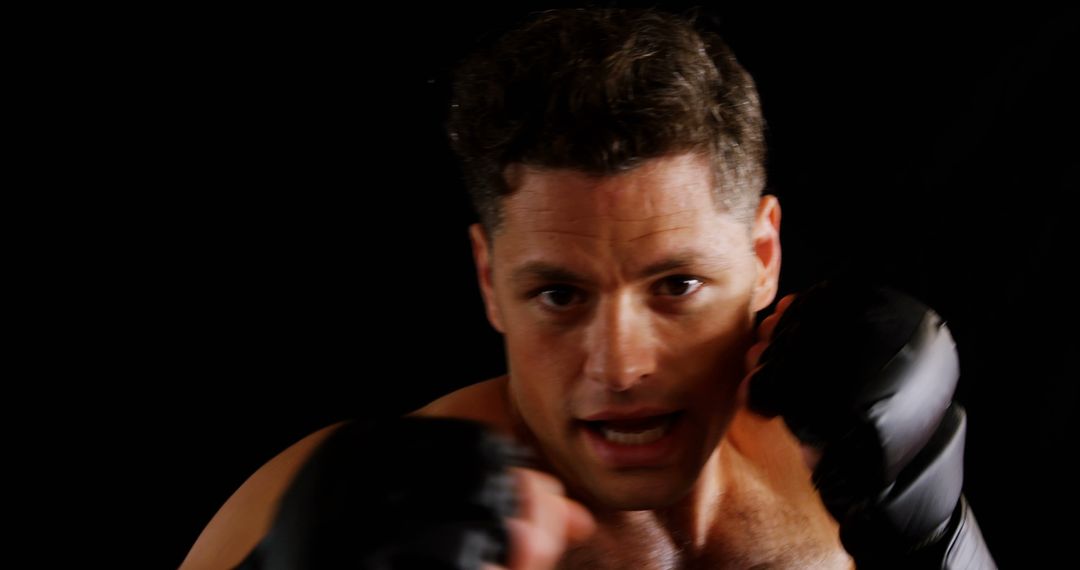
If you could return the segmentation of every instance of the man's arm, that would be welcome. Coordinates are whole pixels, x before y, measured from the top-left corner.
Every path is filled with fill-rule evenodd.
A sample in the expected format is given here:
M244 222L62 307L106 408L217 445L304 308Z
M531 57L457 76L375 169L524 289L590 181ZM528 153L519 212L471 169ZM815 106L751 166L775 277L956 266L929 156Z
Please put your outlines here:
M342 424L336 424L314 432L279 454L256 471L222 506L199 536L181 566L181 570L217 569L232 568L238 565L264 536L268 530L275 514L278 501L300 468L320 444Z

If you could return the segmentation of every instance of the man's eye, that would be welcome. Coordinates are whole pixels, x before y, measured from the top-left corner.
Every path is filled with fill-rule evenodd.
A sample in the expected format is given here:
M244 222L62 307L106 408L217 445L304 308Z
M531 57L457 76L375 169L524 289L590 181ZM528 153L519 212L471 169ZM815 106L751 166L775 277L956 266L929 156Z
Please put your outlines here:
M670 276L659 281L657 285L657 292L662 295L677 297L684 297L692 294L698 290L704 283L699 279L687 276Z
M564 286L551 286L537 292L537 296L540 300L542 304L550 308L554 308L559 309L566 308L577 302L581 302L582 292L574 287Z

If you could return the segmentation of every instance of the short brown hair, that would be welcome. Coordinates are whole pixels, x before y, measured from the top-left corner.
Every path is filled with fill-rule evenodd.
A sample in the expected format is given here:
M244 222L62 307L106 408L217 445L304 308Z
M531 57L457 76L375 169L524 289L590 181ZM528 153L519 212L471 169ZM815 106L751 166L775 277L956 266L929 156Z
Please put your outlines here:
M571 9L547 11L467 59L456 71L448 127L452 146L460 159L473 204L490 236L501 223L500 199L512 192L503 175L505 167L516 162L539 168L570 168L599 176L628 171L647 159L683 152L699 152L713 161L718 204L742 218L752 213L765 184L763 118L754 82L717 35L699 31L691 21L653 10Z

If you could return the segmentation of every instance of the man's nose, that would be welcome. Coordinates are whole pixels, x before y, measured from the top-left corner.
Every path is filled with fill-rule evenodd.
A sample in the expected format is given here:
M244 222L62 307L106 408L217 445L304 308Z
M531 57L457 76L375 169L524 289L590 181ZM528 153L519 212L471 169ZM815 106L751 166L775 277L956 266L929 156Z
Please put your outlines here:
M656 339L649 319L648 308L635 302L630 294L608 297L599 304L586 333L586 349L587 353L584 372L587 379L603 384L608 389L615 391L628 390L655 372L656 362Z

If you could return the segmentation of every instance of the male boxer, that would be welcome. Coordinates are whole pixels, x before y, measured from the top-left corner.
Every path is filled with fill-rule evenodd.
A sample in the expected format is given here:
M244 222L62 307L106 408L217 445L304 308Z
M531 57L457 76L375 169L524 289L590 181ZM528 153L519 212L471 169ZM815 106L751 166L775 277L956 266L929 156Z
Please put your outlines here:
M764 181L762 118L753 82L720 41L678 18L650 11L572 10L545 13L466 62L458 72L448 129L481 221L469 230L489 322L505 336L508 374L446 395L394 426L320 431L288 450L257 472L222 508L193 548L184 567L331 565L474 567L495 562L514 568L821 568L992 565L959 492L963 415L949 404L957 373L949 332L929 309L893 292L828 285L796 302L792 319L779 318L792 302L785 298L754 334L755 315L774 301L780 266L779 203L762 192ZM508 480L491 438L503 437L529 450L532 458ZM433 418L465 419L473 423L444 423ZM776 326L778 344L765 352Z

